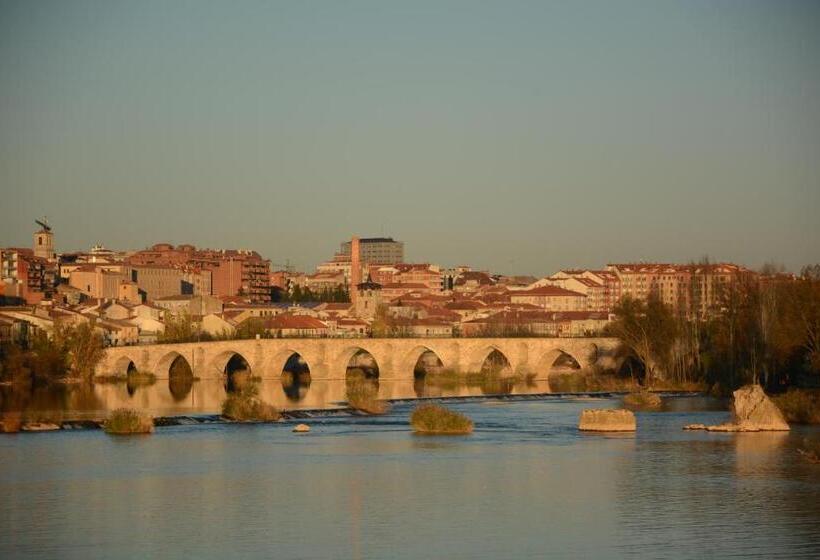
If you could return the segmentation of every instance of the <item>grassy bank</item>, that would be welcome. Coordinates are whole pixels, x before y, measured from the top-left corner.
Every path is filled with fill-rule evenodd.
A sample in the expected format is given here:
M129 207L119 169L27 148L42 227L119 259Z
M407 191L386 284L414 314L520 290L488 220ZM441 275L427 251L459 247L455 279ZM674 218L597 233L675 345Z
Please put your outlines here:
M153 432L154 428L153 418L133 409L122 408L113 410L104 424L104 428L107 433L116 435L145 434Z
M445 435L451 435L468 434L473 431L473 423L471 419L465 415L450 410L442 406L434 404L423 404L416 407L410 417L410 423L416 433L434 435L438 434Z
M624 397L624 405L631 410L655 410L660 409L662 402L660 396L647 390L644 389L640 390L634 391Z
M790 389L785 393L773 396L772 399L782 412L784 416L789 423L803 424L820 424L820 390L802 389Z
M238 391L229 395L223 402L222 411L222 416L230 420L245 422L268 422L280 420L281 415L277 409L271 405L261 400L258 396L258 387L254 384L248 384Z

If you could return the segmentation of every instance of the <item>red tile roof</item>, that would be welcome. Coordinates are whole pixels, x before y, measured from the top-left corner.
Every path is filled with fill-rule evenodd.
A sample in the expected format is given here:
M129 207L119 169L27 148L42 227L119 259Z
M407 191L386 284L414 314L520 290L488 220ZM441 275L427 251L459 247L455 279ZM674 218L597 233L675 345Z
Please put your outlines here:
M266 319L264 323L265 328L273 330L280 329L320 330L325 330L329 328L325 323L313 317L305 315L280 314L280 315Z
M543 286L527 290L516 291L510 293L510 298L539 296L560 297L585 297L584 294L555 286Z

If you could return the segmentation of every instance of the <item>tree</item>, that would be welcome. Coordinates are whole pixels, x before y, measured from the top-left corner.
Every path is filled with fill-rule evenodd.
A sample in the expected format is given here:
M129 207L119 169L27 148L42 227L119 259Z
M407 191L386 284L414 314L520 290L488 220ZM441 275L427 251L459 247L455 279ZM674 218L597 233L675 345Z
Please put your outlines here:
M257 337L257 335L261 338L267 337L267 333L263 319L258 317L250 317L238 325L235 332L235 338L240 339L253 339Z
M670 351L676 339L677 329L675 319L671 311L659 298L656 294L651 293L646 302L627 296L621 299L614 309L616 318L608 327L608 332L619 339L644 365L646 372L646 384L651 386L654 379L668 364Z
M101 335L96 331L94 321L80 323L80 324L60 331L59 336L65 337L65 347L67 351L67 364L72 376L81 378L88 381L92 380L97 365L103 357L103 340ZM54 333L56 338L59 334Z
M754 382L761 378L765 378L764 372L767 361L765 338L762 325L761 302L761 288L758 279L740 275L729 282L720 285L718 291L719 311L709 323L710 374L713 381L718 381L729 387L735 387L743 383Z
M779 299L780 305L773 344L778 355L783 360L796 356L803 359L796 365L816 373L820 372L820 279L813 279L811 275L804 275L801 279L779 285Z
M820 264L805 265L801 270L801 277L804 279L816 281L820 281Z
M165 326L164 332L160 333L158 337L158 342L163 343L168 343L191 342L196 341L200 335L198 327L196 327L189 313L184 312L176 314L166 315Z

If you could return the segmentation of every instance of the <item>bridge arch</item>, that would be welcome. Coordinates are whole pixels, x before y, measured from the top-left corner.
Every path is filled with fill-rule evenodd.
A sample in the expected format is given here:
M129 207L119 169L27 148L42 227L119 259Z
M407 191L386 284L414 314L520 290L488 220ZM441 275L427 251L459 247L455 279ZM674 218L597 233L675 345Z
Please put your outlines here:
M426 359L431 361L434 359L438 362L435 367L441 368L448 367L443 360L440 352L428 345L418 345L405 353L403 357L399 360L397 373L399 377L405 378L411 373L415 376L417 370L421 362Z
M119 357L114 363L113 374L117 376L127 376L138 370L136 365L137 361L131 355L126 354Z
M292 352L285 360L284 362L276 361L277 364L281 363L281 367L277 366L282 387L285 396L289 401L296 402L300 401L304 399L310 387L312 380L312 374L310 366L305 358L299 352Z
M278 378L282 373L289 360L294 356L300 356L310 370L314 364L304 353L297 350L291 346L286 347L277 351L265 362L264 369L264 377Z
M372 378L378 378L381 372L379 370L379 363L374 354L368 349L358 345L345 347L339 354L334 363L340 366L340 371L344 372L343 377L347 378L352 369L359 368L363 370L365 377Z
M210 359L208 366L220 374L229 375L240 370L244 370L251 373L251 368L250 363L243 354L236 350L230 349L218 353Z
M535 373L540 377L548 377L553 369L557 367L567 367L573 369L580 369L583 367L580 359L568 351L562 348L553 348L543 353L536 363Z
M492 362L497 360L502 370L514 371L513 364L508 354L497 345L491 344L480 348L472 353L468 365L467 373L479 373L486 370L488 365L488 360Z
M190 362L186 357L176 350L170 350L163 354L155 364L152 370L154 374L157 378L165 379L170 378L172 367L178 367L182 364L178 360L184 363L184 364L188 369L192 369Z

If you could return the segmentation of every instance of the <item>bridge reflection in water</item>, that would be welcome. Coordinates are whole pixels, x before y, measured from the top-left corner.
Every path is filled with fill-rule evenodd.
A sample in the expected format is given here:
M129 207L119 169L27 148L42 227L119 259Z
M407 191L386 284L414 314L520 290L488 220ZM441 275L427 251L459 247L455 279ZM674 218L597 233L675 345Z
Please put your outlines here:
M207 414L218 413L227 393L224 381L216 379L194 381L184 396L171 394L168 382L161 381L129 391L125 383L113 383L95 384L94 391L103 412L122 407L142 409L156 416ZM379 397L385 399L448 396L478 396L497 393L520 394L549 393L549 384L547 380L526 381L517 379L494 379L484 383L448 383L444 386L417 381L378 381ZM280 379L263 379L256 382L262 399L280 409L322 409L344 406L346 387L345 380L311 380L308 386L303 385L296 391L291 390L292 385L284 385Z

